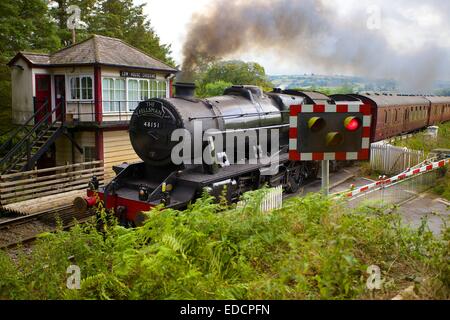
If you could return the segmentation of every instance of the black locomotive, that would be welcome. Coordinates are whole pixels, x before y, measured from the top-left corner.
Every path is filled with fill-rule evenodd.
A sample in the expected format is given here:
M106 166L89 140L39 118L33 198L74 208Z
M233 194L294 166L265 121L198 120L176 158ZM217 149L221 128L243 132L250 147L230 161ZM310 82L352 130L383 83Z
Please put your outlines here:
M260 188L264 185L273 186L283 185L287 192L296 192L305 180L316 178L319 167L317 162L291 162L288 158L289 107L295 104L334 103L330 98L319 93L276 90L270 93L265 93L257 86L234 86L227 89L222 96L205 99L193 98L194 85L177 83L176 87L177 95L169 99L152 99L141 103L134 112L130 124L130 137L134 150L144 162L132 164L124 164L113 168L117 175L111 183L97 191L95 186L87 193L91 197L97 192L108 208L112 208L123 220L137 224L141 221L142 213L162 203L169 208L184 208L206 190L217 196L225 196L231 202L237 200L243 193ZM190 134L192 149L199 148L202 156L209 146L214 153L210 157L221 161L206 163L203 157L195 157L195 153L180 152L182 163L173 163L173 153L179 141L172 141L172 135L178 128ZM214 129L214 135L221 135L223 139L223 148L216 151L204 137L205 131ZM236 148L245 144L244 153L225 152L229 136L233 136ZM270 134L274 128L278 130L278 146L275 148ZM267 145L260 145L262 131L268 132ZM256 133L256 144L248 141L252 133ZM195 132L195 126L200 126L202 133Z

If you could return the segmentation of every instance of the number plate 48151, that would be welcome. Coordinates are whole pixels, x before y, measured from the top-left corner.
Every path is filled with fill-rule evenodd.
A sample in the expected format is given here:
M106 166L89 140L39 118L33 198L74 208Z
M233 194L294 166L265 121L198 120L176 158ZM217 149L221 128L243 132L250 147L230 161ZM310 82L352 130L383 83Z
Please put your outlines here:
M158 122L144 122L143 126L147 128L157 129L161 128L161 124Z

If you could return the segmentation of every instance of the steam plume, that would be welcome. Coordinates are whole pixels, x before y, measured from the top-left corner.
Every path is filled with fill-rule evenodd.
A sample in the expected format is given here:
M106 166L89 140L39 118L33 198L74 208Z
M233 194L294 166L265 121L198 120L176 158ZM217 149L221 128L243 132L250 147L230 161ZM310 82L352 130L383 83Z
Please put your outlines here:
M366 8L357 9L347 20L338 19L335 9L325 5L319 0L265 0L253 1L231 0L215 0L210 8L205 13L195 15L190 23L187 38L183 48L184 61L183 69L188 72L194 70L205 60L225 58L230 55L249 51L262 52L269 50L276 53L280 58L293 64L300 62L308 62L319 66L329 72L348 72L359 75L373 77L393 78L402 81L403 85L411 89L428 89L436 78L448 75L450 64L450 49L433 43L428 43L418 50L401 52L392 48L384 34L378 30L368 30ZM430 3L440 3L436 0ZM409 5L415 1L408 1Z

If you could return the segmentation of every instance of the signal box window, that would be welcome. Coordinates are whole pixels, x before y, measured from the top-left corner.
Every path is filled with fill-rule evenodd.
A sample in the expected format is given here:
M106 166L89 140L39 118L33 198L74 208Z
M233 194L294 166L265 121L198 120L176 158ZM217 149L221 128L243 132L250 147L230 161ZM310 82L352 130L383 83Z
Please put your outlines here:
M126 91L125 79L104 78L102 83L103 83L102 87L103 93L103 111L106 113L123 112L127 112Z
M69 78L70 92L70 97L72 101L84 101L93 99L93 80L92 76L77 76Z

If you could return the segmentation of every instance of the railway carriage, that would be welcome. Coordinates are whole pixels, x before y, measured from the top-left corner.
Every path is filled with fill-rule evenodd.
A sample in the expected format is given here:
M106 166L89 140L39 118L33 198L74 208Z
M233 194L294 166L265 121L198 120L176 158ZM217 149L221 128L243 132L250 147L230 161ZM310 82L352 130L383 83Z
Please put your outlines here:
M365 93L363 94L352 94L351 96L355 97L372 106L373 123L375 124L372 134L372 142L379 141L410 132L418 130L427 126L428 122L428 115L430 107L430 101L421 96L380 93Z
M429 125L436 125L443 122L450 120L450 97L438 96L426 96L425 98L430 101L431 104L429 118Z

